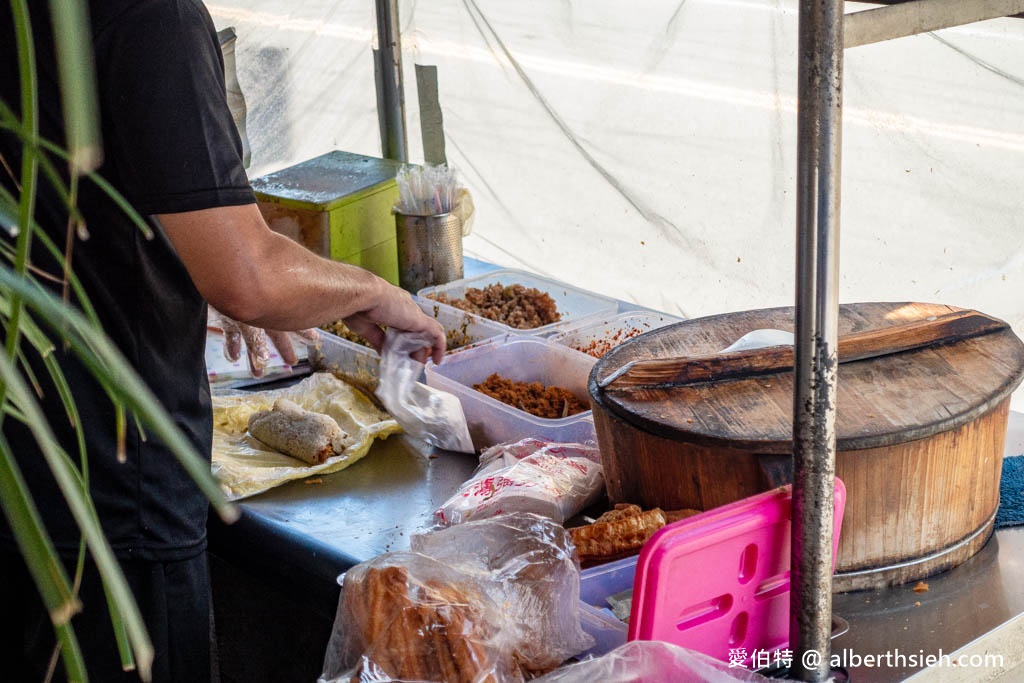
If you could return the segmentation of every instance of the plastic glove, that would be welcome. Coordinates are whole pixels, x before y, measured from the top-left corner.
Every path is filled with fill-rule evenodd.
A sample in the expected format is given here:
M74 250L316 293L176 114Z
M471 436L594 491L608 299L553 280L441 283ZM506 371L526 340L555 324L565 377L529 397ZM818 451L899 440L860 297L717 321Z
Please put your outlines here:
M223 330L225 337L224 351L226 359L233 362L240 358L243 343L246 349L249 370L253 377L262 377L270 357L269 343L273 343L284 362L289 365L294 365L299 361L289 332L263 329L245 324L227 317L211 308L210 313L210 324ZM316 328L293 332L306 341L315 342L319 338Z

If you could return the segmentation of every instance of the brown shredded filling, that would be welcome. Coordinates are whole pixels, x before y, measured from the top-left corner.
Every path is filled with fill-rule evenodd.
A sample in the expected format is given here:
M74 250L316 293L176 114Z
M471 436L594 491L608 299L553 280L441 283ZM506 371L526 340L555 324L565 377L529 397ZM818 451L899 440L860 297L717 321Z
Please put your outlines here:
M555 386L546 386L538 382L523 382L507 379L494 372L483 383L475 384L473 388L506 404L538 417L554 419L584 412L590 408L568 390Z
M495 283L482 289L471 287L466 289L463 298L451 299L446 294L437 294L430 297L435 300L517 329L531 329L560 321L561 315L557 309L556 303L550 295L535 288L529 288L519 284L506 285Z

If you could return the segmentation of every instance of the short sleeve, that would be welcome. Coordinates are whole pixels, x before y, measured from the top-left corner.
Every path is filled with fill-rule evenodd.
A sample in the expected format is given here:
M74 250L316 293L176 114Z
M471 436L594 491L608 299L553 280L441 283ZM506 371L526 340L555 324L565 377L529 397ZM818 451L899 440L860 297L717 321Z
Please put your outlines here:
M128 8L109 18L96 34L97 67L105 158L121 181L127 198L142 214L174 213L255 202L242 162L242 145L226 99L222 56L213 23L203 4L197 0L145 0L126 4Z

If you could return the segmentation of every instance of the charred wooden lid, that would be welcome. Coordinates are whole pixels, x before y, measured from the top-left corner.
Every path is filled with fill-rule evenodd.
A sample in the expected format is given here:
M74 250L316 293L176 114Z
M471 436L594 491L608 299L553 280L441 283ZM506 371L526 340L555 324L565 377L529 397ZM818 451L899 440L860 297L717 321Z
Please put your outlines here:
M599 386L631 361L715 354L755 329L794 330L794 308L788 307L730 313L686 321L646 333L626 342L602 357L591 371L588 387L595 410L605 410L635 427L658 436L712 447L719 446L768 453L789 453L792 447L793 377L792 370L751 377L673 386L646 387L624 390ZM856 450L886 446L923 438L961 426L988 412L1008 397L1024 378L1024 344L1008 327L1002 331L838 365L837 450ZM906 303L859 303L840 306L839 336L911 323L962 310L950 305Z

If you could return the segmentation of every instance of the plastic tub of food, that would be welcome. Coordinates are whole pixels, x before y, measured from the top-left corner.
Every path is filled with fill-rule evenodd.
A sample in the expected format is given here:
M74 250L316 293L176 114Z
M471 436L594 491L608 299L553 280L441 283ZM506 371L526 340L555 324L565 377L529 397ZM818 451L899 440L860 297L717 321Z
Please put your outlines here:
M791 487L786 485L665 525L645 543L639 555L581 571L580 599L588 618L580 621L602 647L632 640L660 640L701 652L722 661L730 661L736 649L744 651L744 665L753 665L753 652L773 652L788 647L790 588ZM833 564L839 540L846 497L843 481L834 479ZM627 601L628 626L606 607ZM701 581L692 580L701 573Z
M438 320L444 328L446 333L447 351L455 351L499 336L508 335L508 327L452 307L441 304L435 301L415 296L412 298L424 312Z
M588 403L587 380L595 358L541 338L529 336L513 336L467 348L446 357L439 366L428 362L425 373L427 385L456 395L461 401L475 449L482 449L495 444L531 437L540 437L562 442L587 442L596 439L590 410L566 417L550 419L538 417L475 390L472 386L483 382L494 372L507 379L523 382L539 382L544 385L561 387L569 391L586 404Z
M374 349L343 338L320 329L317 344L307 344L309 362L315 370L330 372L372 396L378 382L380 357Z
M468 288L482 289L493 284L512 285L517 284L546 293L553 299L560 317L558 321L526 329L515 328L496 321L489 321L502 326L503 330L520 334L546 336L564 329L570 325L597 317L614 315L618 309L617 300L580 289L559 281L516 269L501 269L476 276L420 290L417 296L429 299L440 296L450 301L464 298ZM456 310L461 310L447 303L440 303L445 307ZM485 320L482 316L470 314Z
M581 572L580 590L580 605L581 627L595 639L595 645L580 656L589 655L600 656L625 643L628 635L628 625L613 613L607 600L608 597L633 589L637 560L637 556L632 556L586 569Z
M680 318L652 311L630 311L607 317L578 322L551 336L551 340L592 356L599 358L622 342L649 331L682 321Z

